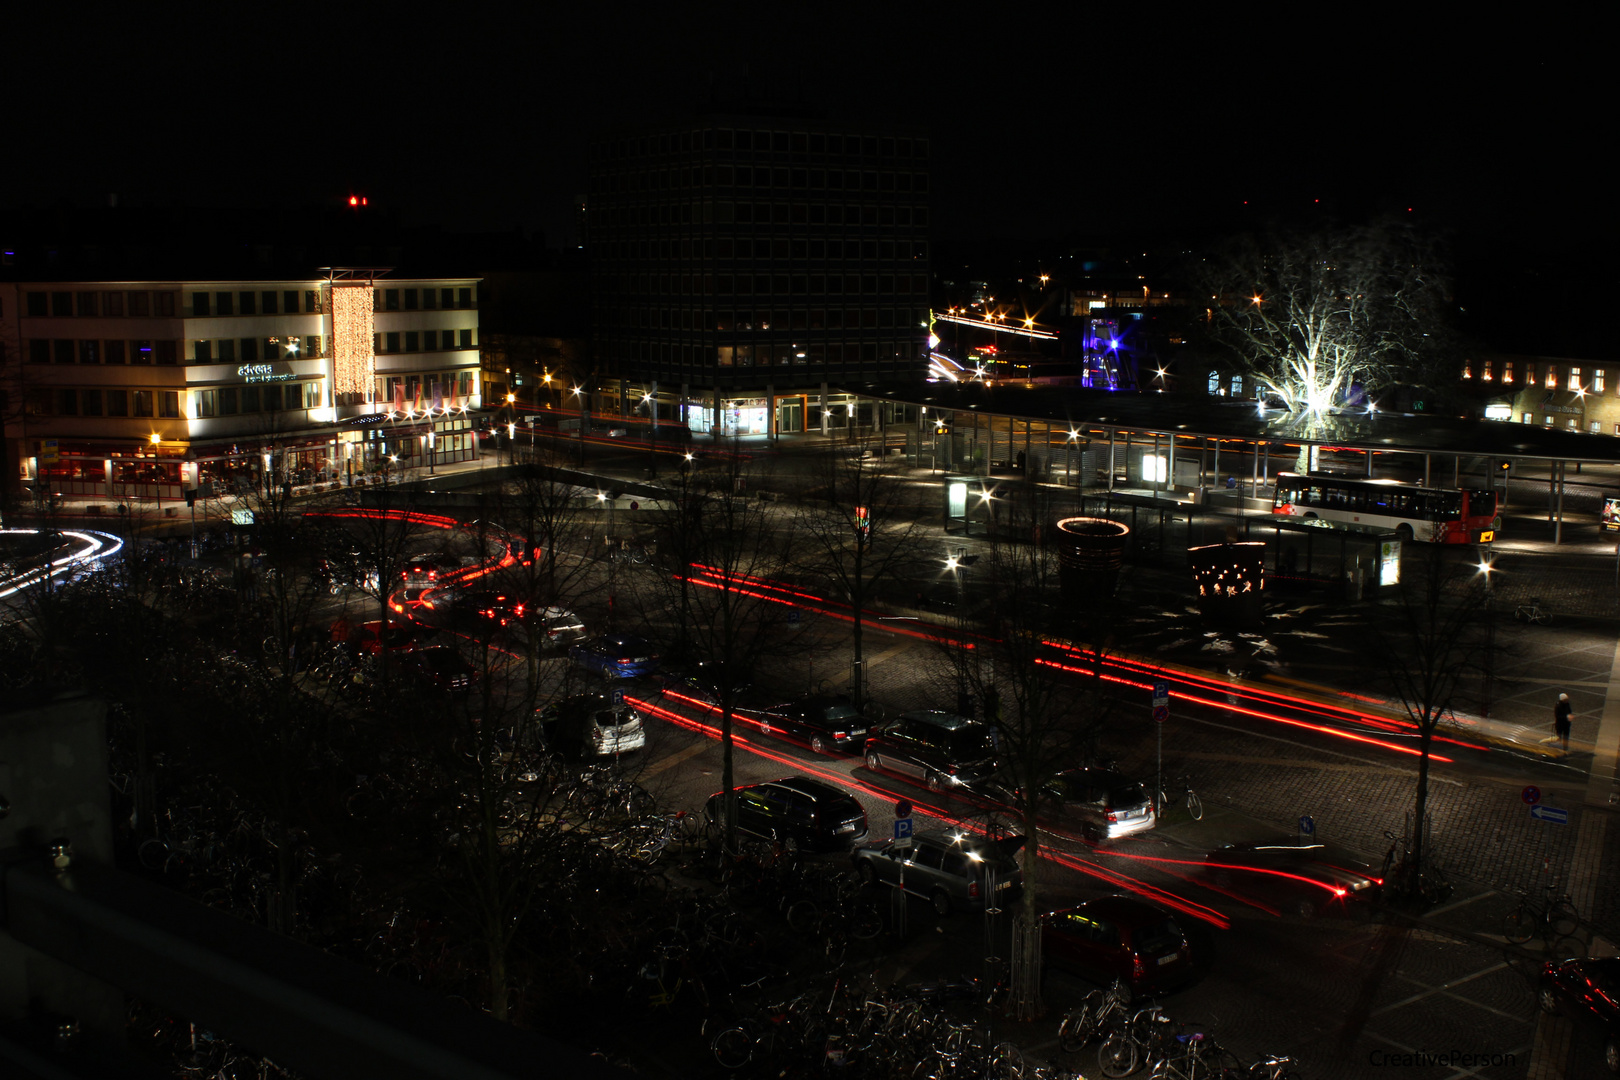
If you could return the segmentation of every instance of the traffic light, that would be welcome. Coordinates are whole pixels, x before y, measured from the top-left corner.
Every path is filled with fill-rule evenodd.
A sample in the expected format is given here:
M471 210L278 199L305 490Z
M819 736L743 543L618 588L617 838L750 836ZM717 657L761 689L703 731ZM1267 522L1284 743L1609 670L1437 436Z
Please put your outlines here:
M1505 478L1510 474L1511 460L1504 459L1498 462L1498 473Z

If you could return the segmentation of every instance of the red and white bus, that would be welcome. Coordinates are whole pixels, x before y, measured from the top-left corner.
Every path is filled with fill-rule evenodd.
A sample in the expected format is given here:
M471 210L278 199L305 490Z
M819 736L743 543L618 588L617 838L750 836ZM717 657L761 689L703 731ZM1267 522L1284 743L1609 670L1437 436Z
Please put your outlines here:
M1496 492L1477 489L1437 489L1385 480L1280 473L1276 479L1273 513L1360 530L1395 532L1400 538L1442 543L1490 543L1498 526Z

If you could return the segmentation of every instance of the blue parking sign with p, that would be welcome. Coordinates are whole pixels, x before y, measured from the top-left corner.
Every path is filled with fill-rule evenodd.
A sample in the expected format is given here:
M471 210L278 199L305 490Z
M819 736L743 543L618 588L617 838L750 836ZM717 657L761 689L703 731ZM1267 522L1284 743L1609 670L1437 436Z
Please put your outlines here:
M905 839L910 838L913 834L913 820L909 818L896 818L894 825L894 837L897 839Z
M616 688L612 690L611 697L612 704L621 706L624 702L624 690Z

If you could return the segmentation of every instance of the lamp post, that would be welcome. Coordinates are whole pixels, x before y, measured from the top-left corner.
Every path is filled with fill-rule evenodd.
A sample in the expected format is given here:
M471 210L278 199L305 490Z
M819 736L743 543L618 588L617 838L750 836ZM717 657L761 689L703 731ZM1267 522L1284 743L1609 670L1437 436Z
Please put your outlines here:
M585 463L585 437L588 424L588 402L582 397L582 387L575 385L572 389L578 411L578 448L580 465Z

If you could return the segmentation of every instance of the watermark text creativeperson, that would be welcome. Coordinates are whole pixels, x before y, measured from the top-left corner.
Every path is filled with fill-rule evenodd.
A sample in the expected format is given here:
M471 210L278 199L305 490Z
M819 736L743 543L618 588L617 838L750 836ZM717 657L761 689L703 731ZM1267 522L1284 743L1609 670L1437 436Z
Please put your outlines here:
M1374 1066L1397 1067L1442 1067L1473 1069L1488 1067L1515 1067L1517 1062L1515 1053L1471 1053L1458 1050L1398 1052L1375 1050L1369 1053L1369 1062Z

